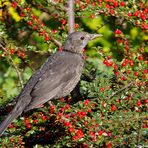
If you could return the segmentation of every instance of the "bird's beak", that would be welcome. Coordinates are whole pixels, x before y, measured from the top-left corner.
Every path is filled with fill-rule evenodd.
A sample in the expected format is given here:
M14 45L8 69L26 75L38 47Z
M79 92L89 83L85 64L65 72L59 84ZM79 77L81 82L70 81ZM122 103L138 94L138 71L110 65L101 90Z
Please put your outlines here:
M104 36L101 34L91 34L90 36L90 40L100 37Z

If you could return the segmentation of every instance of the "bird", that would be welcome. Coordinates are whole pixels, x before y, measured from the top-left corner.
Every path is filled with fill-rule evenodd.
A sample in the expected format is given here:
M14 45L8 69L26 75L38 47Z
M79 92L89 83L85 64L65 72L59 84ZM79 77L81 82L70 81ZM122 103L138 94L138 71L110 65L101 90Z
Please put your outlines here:
M2 122L0 125L0 137L4 132L13 120L19 116L24 112L26 112L35 108L38 108L45 103L51 100L67 96L75 87L80 80L84 64L83 51L83 50L89 41L95 38L102 36L101 34L91 34L87 32L83 31L78 31L70 34L68 36L66 40L63 44L62 47L62 51L58 51L53 54L54 55L49 56L45 62L43 64L38 70L34 72L20 93L17 98L17 102L13 109L12 110Z

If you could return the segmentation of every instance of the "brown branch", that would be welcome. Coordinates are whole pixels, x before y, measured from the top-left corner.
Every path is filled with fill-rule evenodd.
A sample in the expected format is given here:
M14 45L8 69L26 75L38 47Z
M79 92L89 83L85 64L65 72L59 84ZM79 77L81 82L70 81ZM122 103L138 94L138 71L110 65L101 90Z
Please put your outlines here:
M23 58L19 57L24 64L26 64L34 73L35 69L31 66L32 65L23 59Z
M52 36L51 37L51 33L50 36L51 40L55 43L55 46L56 44L59 48L62 47L62 43L57 40Z
M8 53L8 57L11 62L11 64L14 68L15 69L19 79L21 88L23 88L23 83L22 79L21 74L18 68L14 62L10 54L6 49L7 48L3 47L0 43L0 47L7 53Z
M69 29L69 34L75 31L74 28L75 21L74 20L74 6L75 0L68 0L68 11L67 9L68 16L68 20L69 28L68 31Z
M130 83L119 90L115 92L110 96L109 95L109 99L110 99L116 95L117 94L129 87L133 85L134 83L135 82L130 82Z

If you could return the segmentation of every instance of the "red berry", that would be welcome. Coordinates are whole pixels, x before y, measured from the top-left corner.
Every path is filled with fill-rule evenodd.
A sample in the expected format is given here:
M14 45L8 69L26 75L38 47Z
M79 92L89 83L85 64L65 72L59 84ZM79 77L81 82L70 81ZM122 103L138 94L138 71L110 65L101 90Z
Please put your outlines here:
M126 4L122 1L121 3L120 1L120 5L124 7L125 5Z
M110 14L113 15L114 14L114 10L112 9L110 9Z
M129 63L131 67L134 66L134 62L131 60L130 59Z
M137 10L134 14L135 17L138 17L139 15L139 11Z
M50 106L50 113L54 113L54 106Z
M131 17L132 15L132 13L130 12L128 12L128 16Z
M112 143L110 141L107 145L107 148L112 148Z
M116 34L121 34L123 32L121 30L117 29L113 32Z
M114 105L111 106L111 111L115 111L116 110L116 106Z
M84 126L85 125L89 123L86 121L83 122Z
M66 24L66 20L61 20L61 22L64 26Z
M41 27L44 27L45 26L43 22L41 23Z
M142 78L146 79L148 77L144 74L143 73Z
M145 13L141 13L140 16L141 19L145 21L146 19L146 14Z
M144 103L147 104L148 104L148 99L144 100Z
M26 53L25 52L21 52L20 55L21 58L25 58L26 57Z
M125 81L127 79L124 77L119 78L123 81Z
M108 60L105 59L103 62L105 65L108 63Z
M116 65L114 65L114 70L118 70L118 66Z
M45 37L45 41L48 42L49 40L49 36L47 34Z
M57 33L59 31L55 30L52 30L53 33Z
M14 48L13 50L12 48L10 51L10 55L11 53L13 55L15 52Z
M102 86L100 89L101 92L104 92L104 88Z
M9 128L14 128L14 125L11 123L9 126Z
M124 61L123 60L122 65L123 67L127 65L128 64Z
M83 116L87 115L86 114L86 112L82 111L81 114Z
M60 102L64 102L65 99L64 98L60 98Z
M44 30L43 30L39 33L39 35L43 35L47 32Z
M70 105L68 104L66 104L65 108L68 109L70 108Z
M27 22L29 26L32 26L33 22L31 21L29 21Z
M30 11L30 8L28 7L25 9L28 11Z
M14 142L14 138L9 138L10 142Z
M93 1L91 5L93 6L96 6L96 3L94 2Z
M85 5L81 5L80 8L83 10L85 7Z
M31 124L28 124L26 125L29 130L31 128Z
M34 26L33 29L36 30L39 28L36 26Z
M90 109L88 109L87 112L90 113L93 111Z
M141 54L138 58L138 60L143 60L143 56Z
M140 74L136 71L135 73L134 71L134 75L137 76Z
M129 50L129 46L126 45L125 48L127 50Z
M87 106L89 102L89 100L87 98L84 102L84 105Z
M26 14L22 13L21 12L20 17L24 17L25 15Z
M75 133L78 138L83 138L84 136L83 132L81 131L83 130L77 130L77 132Z
M32 15L32 19L35 21L37 21L37 17L34 15Z
M13 2L12 5L13 8L16 8L18 4L17 2Z
M142 128L147 128L147 124L144 123L142 126Z
M72 127L71 123L68 121L67 121L63 123L65 124L63 125L70 127Z
M86 0L86 3L89 3L90 1L91 0Z
M33 121L35 124L39 122L37 121L39 120L35 119Z
M41 118L43 121L47 118L45 116L41 116Z
M100 136L104 133L102 130L99 130L98 133L99 137Z
M79 24L75 24L75 28L79 28Z
M122 39L118 39L117 41L118 43L122 43Z
M106 59L112 59L112 56L110 55L106 57L108 58Z
M89 16L91 17L89 18L94 19L95 16L93 14Z
M125 40L124 44L127 45L128 45L128 40Z
M123 60L127 63L130 61L127 59Z
M136 103L139 108L142 104L140 100L136 102Z
M113 5L115 6L113 7L118 7L118 2L115 1Z
M106 8L110 8L110 5L108 4L106 4Z
M105 65L109 67L113 65L113 62L109 62Z
M70 133L74 131L74 128L70 127L68 130Z
M147 74L148 72L147 68L146 70L145 68L143 71L144 74Z

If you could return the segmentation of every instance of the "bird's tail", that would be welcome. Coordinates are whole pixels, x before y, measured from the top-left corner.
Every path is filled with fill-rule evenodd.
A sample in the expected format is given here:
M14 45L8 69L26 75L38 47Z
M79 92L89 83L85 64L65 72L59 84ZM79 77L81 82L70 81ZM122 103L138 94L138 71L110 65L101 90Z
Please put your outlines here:
M26 106L27 105L23 104L21 100L20 101L19 100L14 108L9 114L6 118L0 125L0 137L2 135L12 121L20 115L21 115L21 114Z

